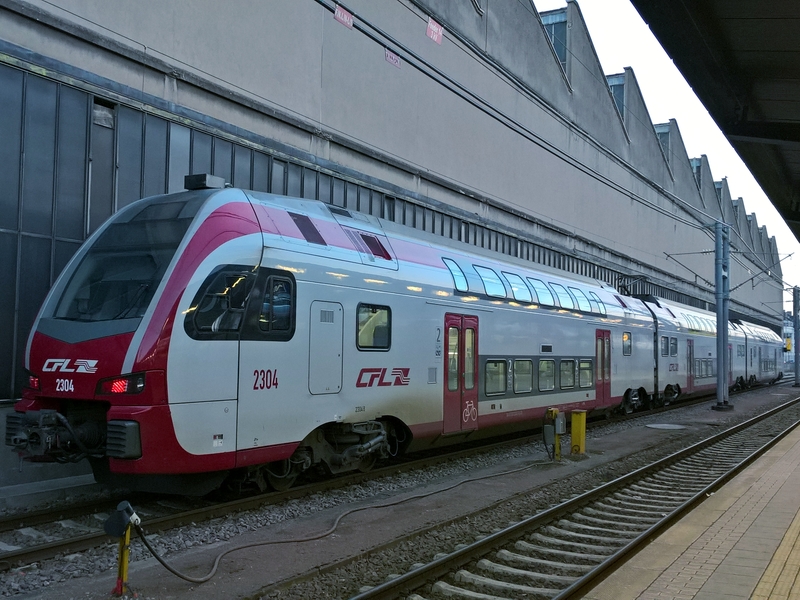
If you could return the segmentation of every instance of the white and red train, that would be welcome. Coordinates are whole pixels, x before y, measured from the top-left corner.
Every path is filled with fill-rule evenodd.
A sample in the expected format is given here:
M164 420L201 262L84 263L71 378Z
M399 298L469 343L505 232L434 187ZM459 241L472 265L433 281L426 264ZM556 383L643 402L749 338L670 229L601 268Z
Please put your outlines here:
M143 489L200 495L228 481L287 488L304 469L319 468L335 473L370 467L378 457L529 428L541 420L547 408L594 411L629 410L715 389L716 379L715 315L653 298L642 300L622 295L598 281L555 272L372 217L312 201L228 188L195 190L143 199L119 211L82 246L54 285L35 322L25 353L29 384L6 423L6 444L29 459L69 462L89 458L98 481ZM774 381L782 375L782 340L774 331L754 325L729 324L730 386Z

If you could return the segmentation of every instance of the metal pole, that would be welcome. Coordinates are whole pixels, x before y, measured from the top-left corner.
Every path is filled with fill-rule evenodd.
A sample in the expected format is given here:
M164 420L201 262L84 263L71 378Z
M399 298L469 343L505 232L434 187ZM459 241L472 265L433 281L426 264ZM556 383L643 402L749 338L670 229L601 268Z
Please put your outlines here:
M800 349L798 332L800 329L800 287L793 287L793 328L794 332L793 339L794 363L794 372L795 382L792 387L800 387Z
M716 339L717 361L717 402L713 409L718 410L729 410L734 407L728 401L728 313L729 287L728 275L729 267L729 249L727 235L727 226L718 221L715 225L715 290L717 333Z

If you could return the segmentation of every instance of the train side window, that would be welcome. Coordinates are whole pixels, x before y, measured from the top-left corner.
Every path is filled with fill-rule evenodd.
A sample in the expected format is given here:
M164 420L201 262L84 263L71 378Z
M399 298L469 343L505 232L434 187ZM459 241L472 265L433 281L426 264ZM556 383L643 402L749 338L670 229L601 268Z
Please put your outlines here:
M745 346L740 344L738 345L737 346L737 357L745 357L746 355L745 350Z
M538 297L538 301L541 305L550 306L555 306L555 301L551 292L544 282L538 279L528 277L527 280L530 284Z
M572 298L565 288L562 285L550 282L550 286L555 292L562 307L570 310L575 308Z
M356 334L357 348L362 351L387 350L391 347L391 307L359 303L357 307L357 330Z
M520 276L512 273L502 272L503 276L505 277L511 288L515 300L531 303L532 301L532 297L530 291Z
M575 360L562 360L560 363L560 389L570 389L575 387Z
M259 329L264 332L284 332L291 330L293 312L292 299L294 295L292 281L286 277L273 275L268 277L258 321Z
M539 385L538 387L539 391L550 391L555 389L555 360L539 360Z
M452 259L446 258L441 258L450 272L453 279L456 290L464 292L468 291L468 282L462 270Z
M591 305L597 304L597 311L601 314L606 315L606 308L603 302L598 295L594 292L589 291Z
M501 280L495 271L489 268L473 265L474 269L480 277L484 285L487 295L497 297L506 298L506 290Z
M586 312L590 312L592 311L590 303L588 299L584 293L580 289L573 287L569 287L569 290L573 295L577 301L579 310Z
M475 388L475 379L476 375L474 367L477 350L476 345L476 330L473 328L467 328L464 332L464 390L470 390Z
M670 356L675 357L678 355L678 341L676 337L671 337L670 340Z
M664 356L669 356L669 338L666 336L662 336L661 339L661 355Z
M506 383L507 379L506 368L507 364L505 360L487 360L485 367L485 392L487 396L492 395L504 394L506 391Z
M628 356L632 355L632 336L630 332L622 332L622 347L623 355Z
M184 322L184 328L188 335L196 339L236 339L244 321L246 304L254 285L256 277L252 269L245 266L229 265L219 269L208 276L193 299Z
M593 383L593 365L591 360L581 360L579 363L579 386L582 388L591 388Z
M533 375L532 362L531 360L515 360L513 368L513 377L514 393L526 393L532 391L532 379Z

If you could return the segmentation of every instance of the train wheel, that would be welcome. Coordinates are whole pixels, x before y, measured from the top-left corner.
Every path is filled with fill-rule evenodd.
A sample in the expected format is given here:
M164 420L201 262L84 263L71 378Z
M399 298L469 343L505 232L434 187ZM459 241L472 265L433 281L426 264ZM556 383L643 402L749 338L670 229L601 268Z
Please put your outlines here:
M285 460L272 463L266 468L266 477L269 484L273 490L281 492L291 488L298 476L298 471L293 469L289 460ZM280 474L285 472L285 475Z
M358 467L358 470L363 473L369 472L373 468L377 461L377 455L374 451L362 457Z
M664 406L668 406L672 402L676 400L678 396L678 393L672 385L668 385L665 389L664 396Z
M625 395L622 406L624 414L628 415L633 413L635 408L638 404L639 400L639 394L637 390L629 390Z

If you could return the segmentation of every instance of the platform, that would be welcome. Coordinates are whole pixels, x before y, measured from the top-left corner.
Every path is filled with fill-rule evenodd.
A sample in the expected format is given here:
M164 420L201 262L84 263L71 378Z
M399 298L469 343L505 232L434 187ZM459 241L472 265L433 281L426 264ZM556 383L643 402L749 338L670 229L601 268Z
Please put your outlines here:
M668 598L705 600L736 599L771 600L800 599L800 428L796 428L767 453L658 538L584 597L593 600L662 600Z

